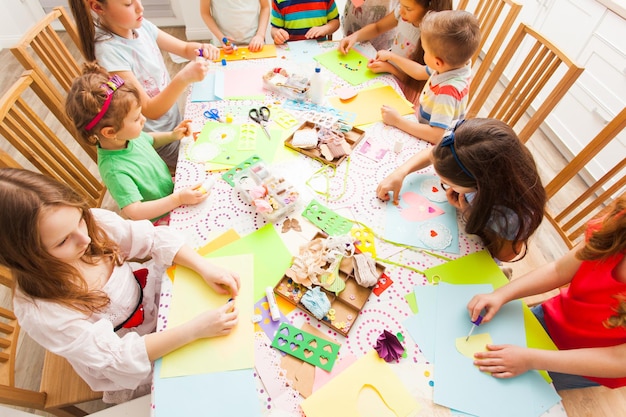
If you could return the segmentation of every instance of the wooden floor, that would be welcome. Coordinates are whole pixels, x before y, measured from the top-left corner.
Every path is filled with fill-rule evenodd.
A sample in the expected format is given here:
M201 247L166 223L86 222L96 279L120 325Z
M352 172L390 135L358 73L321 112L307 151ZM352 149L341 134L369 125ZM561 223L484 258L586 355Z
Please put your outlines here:
M569 417L611 417L626 415L626 388L615 390L603 388L584 389L559 392ZM509 264L513 271L513 279L543 264L559 257L566 252L566 247L548 224L544 222L531 241L527 256L521 261ZM32 389L38 389L43 359L43 349L22 332L18 348L17 386ZM552 177L557 169L563 165L563 158L542 133L537 133L529 140L528 145L535 157L544 183ZM2 50L0 56L4 69L0 74L0 95L2 95L19 76L23 69L8 50ZM85 409L91 412L107 407L100 400L86 404ZM168 55L164 55L171 74L175 73L183 66L173 62ZM165 28L170 33L182 39L186 38L183 27ZM0 306L10 303L10 294L0 292ZM108 197L102 205L106 208L117 210L114 202ZM528 299L527 302L538 303L549 295ZM0 148L9 150L7 143L2 139ZM97 167L92 163L88 166L97 174ZM53 417L47 413L34 412L39 415ZM80 153L76 144L77 153Z

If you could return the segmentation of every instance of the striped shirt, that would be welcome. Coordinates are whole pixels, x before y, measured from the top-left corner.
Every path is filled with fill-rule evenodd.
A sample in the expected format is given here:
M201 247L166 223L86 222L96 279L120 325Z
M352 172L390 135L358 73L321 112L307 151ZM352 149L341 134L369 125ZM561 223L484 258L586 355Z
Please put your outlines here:
M307 32L313 27L323 26L331 20L339 18L338 11L334 0L272 0L271 25L274 27L281 28L287 31L290 36L289 41L304 40Z
M453 127L457 121L463 118L465 113L468 101L469 88L471 79L471 67L469 63L460 68L444 72L440 74L435 72L431 74L422 92L420 99L420 104L418 116L419 122L442 128L447 130ZM428 66L426 70L430 73Z

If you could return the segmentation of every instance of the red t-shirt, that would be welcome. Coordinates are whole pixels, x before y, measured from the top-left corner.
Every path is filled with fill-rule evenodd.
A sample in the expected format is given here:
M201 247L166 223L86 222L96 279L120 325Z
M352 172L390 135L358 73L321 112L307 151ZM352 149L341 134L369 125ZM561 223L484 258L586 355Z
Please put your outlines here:
M619 301L612 296L621 293L626 293L626 283L622 283L615 280L612 274L613 270L623 258L625 254L617 254L604 261L583 261L568 287L561 289L561 293L543 304L545 320L551 338L560 350L613 346L626 343L626 331L625 327L606 328L603 323L614 314ZM620 378L606 378L586 377L589 379L611 388L626 386L626 377Z

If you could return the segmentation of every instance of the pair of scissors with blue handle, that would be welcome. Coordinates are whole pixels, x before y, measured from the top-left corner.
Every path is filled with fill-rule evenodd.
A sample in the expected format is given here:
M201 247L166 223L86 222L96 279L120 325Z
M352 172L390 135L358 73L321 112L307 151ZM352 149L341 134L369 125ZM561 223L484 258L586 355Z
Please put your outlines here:
M218 109L214 108L202 112L205 118L210 119L220 122L224 122L223 121L219 115L219 113Z
M249 117L254 121L261 126L266 135L269 140L271 140L271 135L267 129L266 125L270 117L270 112L269 108L265 106L262 106L258 108L254 108L249 111Z

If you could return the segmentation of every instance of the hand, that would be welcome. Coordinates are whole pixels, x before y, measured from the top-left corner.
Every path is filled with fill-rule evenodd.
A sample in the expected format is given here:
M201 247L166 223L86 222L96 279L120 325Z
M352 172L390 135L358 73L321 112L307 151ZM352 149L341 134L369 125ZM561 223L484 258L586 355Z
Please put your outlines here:
M381 181L377 187L376 192L378 198L384 201L389 201L390 197L389 194L391 192L393 195L393 205L399 205L399 199L400 191L404 177L403 175L395 171L394 172Z
M375 61L381 61L386 62L393 58L395 54L390 51L386 50L378 50L376 56Z
M234 49L234 40L231 38L226 37L227 42L225 44L222 37L222 44L221 46L222 50L225 54L229 54L233 53Z
M230 271L212 264L208 260L203 263L202 270L196 271L200 274L210 287L214 289L217 293L224 294L230 293L233 298L237 296L240 286L240 278L238 274L232 271Z
M496 314L499 310L507 301L498 295L498 292L494 292L487 294L477 294L468 302L467 307L471 320L475 321L483 310L486 312L483 316L482 323L488 323Z
M283 44L289 40L289 34L286 30L282 29L276 29L278 30L274 31L273 38L275 45L279 45Z
M465 197L464 193L459 194L451 188L446 189L446 196L449 204L458 209L459 211L464 212L471 207L470 206Z
M397 127L402 117L398 111L394 108L386 105L383 105L381 108L382 121L386 124L395 127Z
M238 323L238 310L233 299L223 306L214 310L210 310L200 314L193 319L193 324L195 329L195 334L196 338L205 338L228 335Z
M306 39L316 39L321 37L326 36L327 29L326 28L324 24L323 26L311 27L307 32L305 35Z
M487 372L496 378L511 378L522 374L532 369L530 362L530 355L531 349L512 345L486 345L488 351L478 352L474 355L475 359L473 363L477 366L481 372Z
M172 132L172 138L175 140L180 140L184 137L189 136L191 133L191 124L192 120L188 119L184 119Z
M202 185L202 183L199 183L191 187L186 188L176 193L181 204L190 205L194 205L198 204L202 202L208 198L209 194L204 192L199 189Z
M338 48L341 53L346 54L351 50L356 42L356 38L355 34L352 34L348 36L341 39L340 43Z
M259 35L256 35L252 37L248 46L249 51L253 52L257 52L262 50L265 43L265 40L263 36Z
M210 61L214 61L218 59L219 59L220 53L220 49L210 44L202 44L201 48L202 50L202 56L206 59ZM196 54L199 56L199 53Z
M368 69L375 73L390 73L392 72L394 67L390 63L382 61L374 60L370 60L367 65Z
M209 65L207 60L200 60L196 61L192 61L188 63L176 75L175 78L180 78L187 84L193 84L191 83L202 81L206 75L209 69Z

